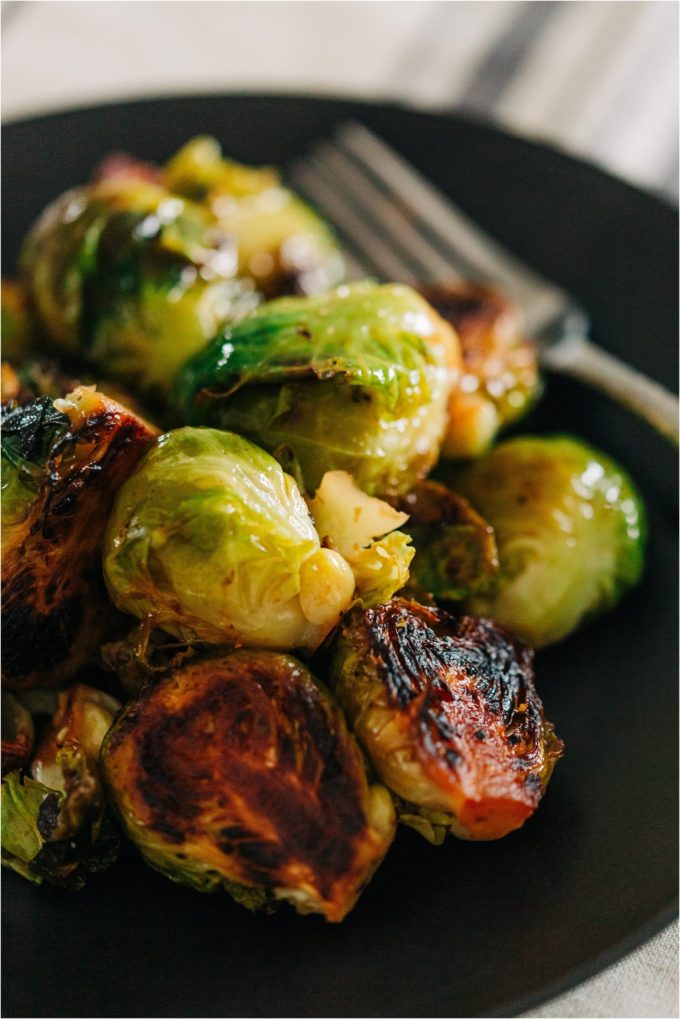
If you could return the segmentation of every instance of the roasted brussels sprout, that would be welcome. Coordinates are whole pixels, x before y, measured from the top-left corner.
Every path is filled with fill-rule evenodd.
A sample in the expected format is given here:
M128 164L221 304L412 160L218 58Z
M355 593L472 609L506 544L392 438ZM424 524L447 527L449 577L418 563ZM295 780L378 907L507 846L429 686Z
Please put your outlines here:
M81 383L64 372L58 362L52 359L40 358L11 364L7 361L2 361L2 403L12 403L18 405L25 405L40 397L61 398L77 387Z
M211 646L193 641L189 643L177 640L147 621L135 624L124 636L101 646L100 654L103 667L115 675L118 687L126 700L138 694L145 684L179 668Z
M2 759L1 766L3 775L10 771L23 768L30 760L35 736L33 721L31 714L18 699L5 690L2 696L1 714L2 730Z
M418 483L410 493L398 500L396 504L409 518L401 525L414 542L415 556L411 565L409 589L419 596L431 596L438 600L460 600L476 591L486 589L498 568L497 550L493 530L466 500L443 485L433 481L426 480Z
M643 569L646 528L643 502L626 472L611 459L575 437L558 435L545 437L518 437L501 443L487 456L452 475L452 483L494 527L501 568L488 591L473 595L466 605L471 612L487 615L516 632L536 648L561 640L583 622L614 605L638 580Z
M2 361L1 388L1 399L3 405L9 403L15 404L27 402L28 395L23 387L17 372L8 361Z
M451 396L449 424L442 447L443 456L460 459L475 457L487 451L499 430L523 415L536 400L540 391L540 381L535 348L522 334L522 321L520 311L510 300L493 288L470 283L420 286L419 291L454 328L460 340L463 368L460 379Z
M319 536L295 482L270 455L240 436L212 429L185 428L163 435L120 489L108 527L103 571L115 605L141 619L148 619L182 640L202 640L214 644L237 644L285 649L316 647L352 601L356 581L349 566L336 551L320 547Z
M186 144L170 161L165 169L165 180L168 188L195 201L207 203L227 233L236 238L240 274L253 278L259 290L269 299L286 294L310 295L328 290L340 283L344 276L344 263L330 226L289 189L282 186L278 173L273 168L253 168L224 159L218 141L209 137L198 137Z
M47 882L71 888L81 888L88 873L106 869L115 861L118 849L118 836L108 817L97 763L103 738L120 706L113 698L99 690L81 684L60 695L58 709L45 733L31 765L31 777L14 770L2 780L2 863L35 883Z
M1 326L3 358L16 362L32 356L35 350L35 322L28 305L27 296L23 287L15 281L3 279L1 285Z
M405 492L435 464L447 414L447 404L457 364L458 348L454 333L415 292L406 286L365 284L342 287L329 295L313 298L284 298L266 305L221 334L183 369L177 395L186 419L192 424L208 424L245 434L271 451L288 446L299 460L308 491L316 490L325 471L338 469L351 473L359 486L373 496Z
M2 595L3 683L14 688L63 685L89 659L114 620L102 580L99 559L108 510L115 490L156 434L147 423L93 389L78 388L65 399L53 401L44 397L22 407L9 406L3 414L2 431Z
M254 306L253 284L236 278L237 258L233 243L227 240L208 211L149 182L116 178L68 192L46 209L25 242L21 259L23 277L40 321L53 348L73 358L81 358L98 371L161 403L178 368L213 336L222 322Z
M344 618L330 668L336 695L360 744L367 753L380 779L400 798L398 809L401 822L412 826L432 842L441 843L447 831L466 839L496 839L521 826L540 802L561 747L548 722L533 684L531 649L488 620L464 616L455 618L443 610L396 598L387 604L368 610L357 609Z
M394 835L394 808L385 787L367 784L361 753L347 731L342 713L301 663L286 655L263 651L238 651L196 662L145 689L130 703L107 736L102 751L104 776L126 832L150 865L174 880L206 892L224 888L239 902L254 909L286 899L301 913L320 912L330 921L342 921L387 850Z

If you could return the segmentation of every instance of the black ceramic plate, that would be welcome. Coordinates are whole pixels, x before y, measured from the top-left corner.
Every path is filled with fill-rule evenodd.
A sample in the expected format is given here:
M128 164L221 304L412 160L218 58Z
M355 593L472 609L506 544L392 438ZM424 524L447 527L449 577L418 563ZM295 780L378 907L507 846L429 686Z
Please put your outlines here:
M81 894L31 886L13 874L6 875L4 897L4 1014L8 1016L429 1016L509 1015L582 979L645 939L673 916L677 868L676 819L676 459L662 440L610 401L576 384L549 378L545 399L524 430L573 430L622 460L641 486L649 508L651 538L646 580L616 611L537 659L537 685L567 747L541 810L522 830L497 843L471 844L450 840L438 850L405 829L351 916L339 927L284 911L272 918L249 915L225 895L205 896L175 886L141 864L132 846L110 874L94 877ZM540 269L572 290L591 313L597 341L671 387L676 379L676 216L665 204L564 155L458 119L325 99L214 97L149 101L78 111L11 125L4 136L4 271L12 273L20 238L43 205L73 183L83 181L100 158L111 149L126 149L141 157L162 160L187 138L200 132L214 133L237 159L285 164L342 119L358 118L385 137L485 226Z

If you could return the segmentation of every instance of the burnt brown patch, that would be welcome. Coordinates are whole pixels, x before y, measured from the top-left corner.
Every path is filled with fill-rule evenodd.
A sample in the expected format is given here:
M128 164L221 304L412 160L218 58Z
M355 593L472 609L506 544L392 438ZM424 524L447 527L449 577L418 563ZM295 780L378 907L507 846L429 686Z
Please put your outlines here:
M459 336L464 362L476 361L476 356L486 344L501 320L505 318L517 319L517 312L511 301L494 288L472 283L458 283L423 285L417 288L419 292L445 320L451 324Z
M303 665L288 656L269 652L241 651L200 661L145 689L112 730L105 752L105 774L120 808L148 831L174 842L181 831L187 856L201 855L200 847L207 839L211 861L218 860L219 872L231 881L264 887L305 888L320 902L320 910L333 920L344 915L386 849L368 829L366 814L367 786L361 757L337 706L320 691Z
M476 398L483 396L494 404L499 412L502 423L507 423L517 417L539 393L540 381L535 345L523 334L523 321L518 307L503 294L494 288L472 283L451 283L421 286L418 290L438 312L455 329L460 341L464 374L477 378L477 389L472 391L472 396ZM453 390L451 408L454 414L458 396L467 396Z
M563 747L544 717L542 705L533 682L533 652L528 646L488 619L453 615L441 609L398 598L374 609L355 611L343 626L341 640L351 644L353 658L372 673L387 692L387 700L424 772L436 787L449 792L459 820L475 837L491 839L517 827L537 808L553 765Z
M3 446L5 471L28 471L35 494L22 520L5 522L2 592L3 683L14 688L57 685L71 677L85 662L104 637L114 614L109 605L99 567L100 550L113 495L156 434L144 421L100 393L76 389L75 402L58 411L46 397L9 415L10 432L3 437L12 447Z

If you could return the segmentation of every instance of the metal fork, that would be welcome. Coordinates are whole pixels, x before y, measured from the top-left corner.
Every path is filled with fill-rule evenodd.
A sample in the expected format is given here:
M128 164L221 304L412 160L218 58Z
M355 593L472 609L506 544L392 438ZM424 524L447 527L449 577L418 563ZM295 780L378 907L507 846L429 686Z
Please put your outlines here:
M507 292L522 309L528 334L536 341L541 365L549 370L568 375L588 383L630 409L671 440L678 443L678 399L665 388L589 341L587 315L568 292L540 276L477 226L467 216L389 146L361 124L350 122L338 128L333 141L318 141L307 158L292 165L290 179L338 229L351 249L348 253L349 276L356 278L375 276L406 283L429 280L443 282L456 278L495 284Z

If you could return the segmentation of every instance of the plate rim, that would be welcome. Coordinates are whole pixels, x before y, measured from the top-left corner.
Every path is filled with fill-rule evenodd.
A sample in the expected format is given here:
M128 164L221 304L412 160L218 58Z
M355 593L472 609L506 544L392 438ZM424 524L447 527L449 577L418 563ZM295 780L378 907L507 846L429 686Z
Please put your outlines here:
M541 140L519 133L494 121L462 110L421 108L397 99L368 98L330 91L272 91L268 89L208 90L202 88L195 91L147 92L117 99L72 104L46 111L7 117L0 125L3 134L25 127L72 117L104 114L125 108L188 101L224 102L250 100L273 101L282 103L315 105L329 103L361 109L399 113L437 123L461 123L494 138L509 140L535 152L540 157L560 160L566 167L576 166L606 180L608 184L634 196L636 200L650 203L677 222L680 211L670 199L655 191L629 181L586 157L572 153L558 144ZM506 1001L497 1008L477 1014L485 1016L517 1016L563 994L598 975L648 942L678 917L678 900L677 895L632 933L618 940L588 960L573 967L558 978L545 984L539 989ZM456 1005L443 994L430 1000L434 1009Z
M152 91L118 99L71 104L51 110L4 118L0 122L2 131L76 115L85 115L127 107L166 102L206 100L243 100L252 99L291 102L307 102L312 104L328 102L363 107L368 109L396 111L428 119L461 122L475 129L522 144L534 150L589 170L641 198L651 201L677 218L680 211L673 202L656 191L630 181L586 156L574 153L556 142L546 141L521 133L485 117L464 110L420 108L394 98L389 99L358 97L343 92L285 91L270 91L266 89L217 90L211 91L203 88L196 91L160 92L156 93Z

